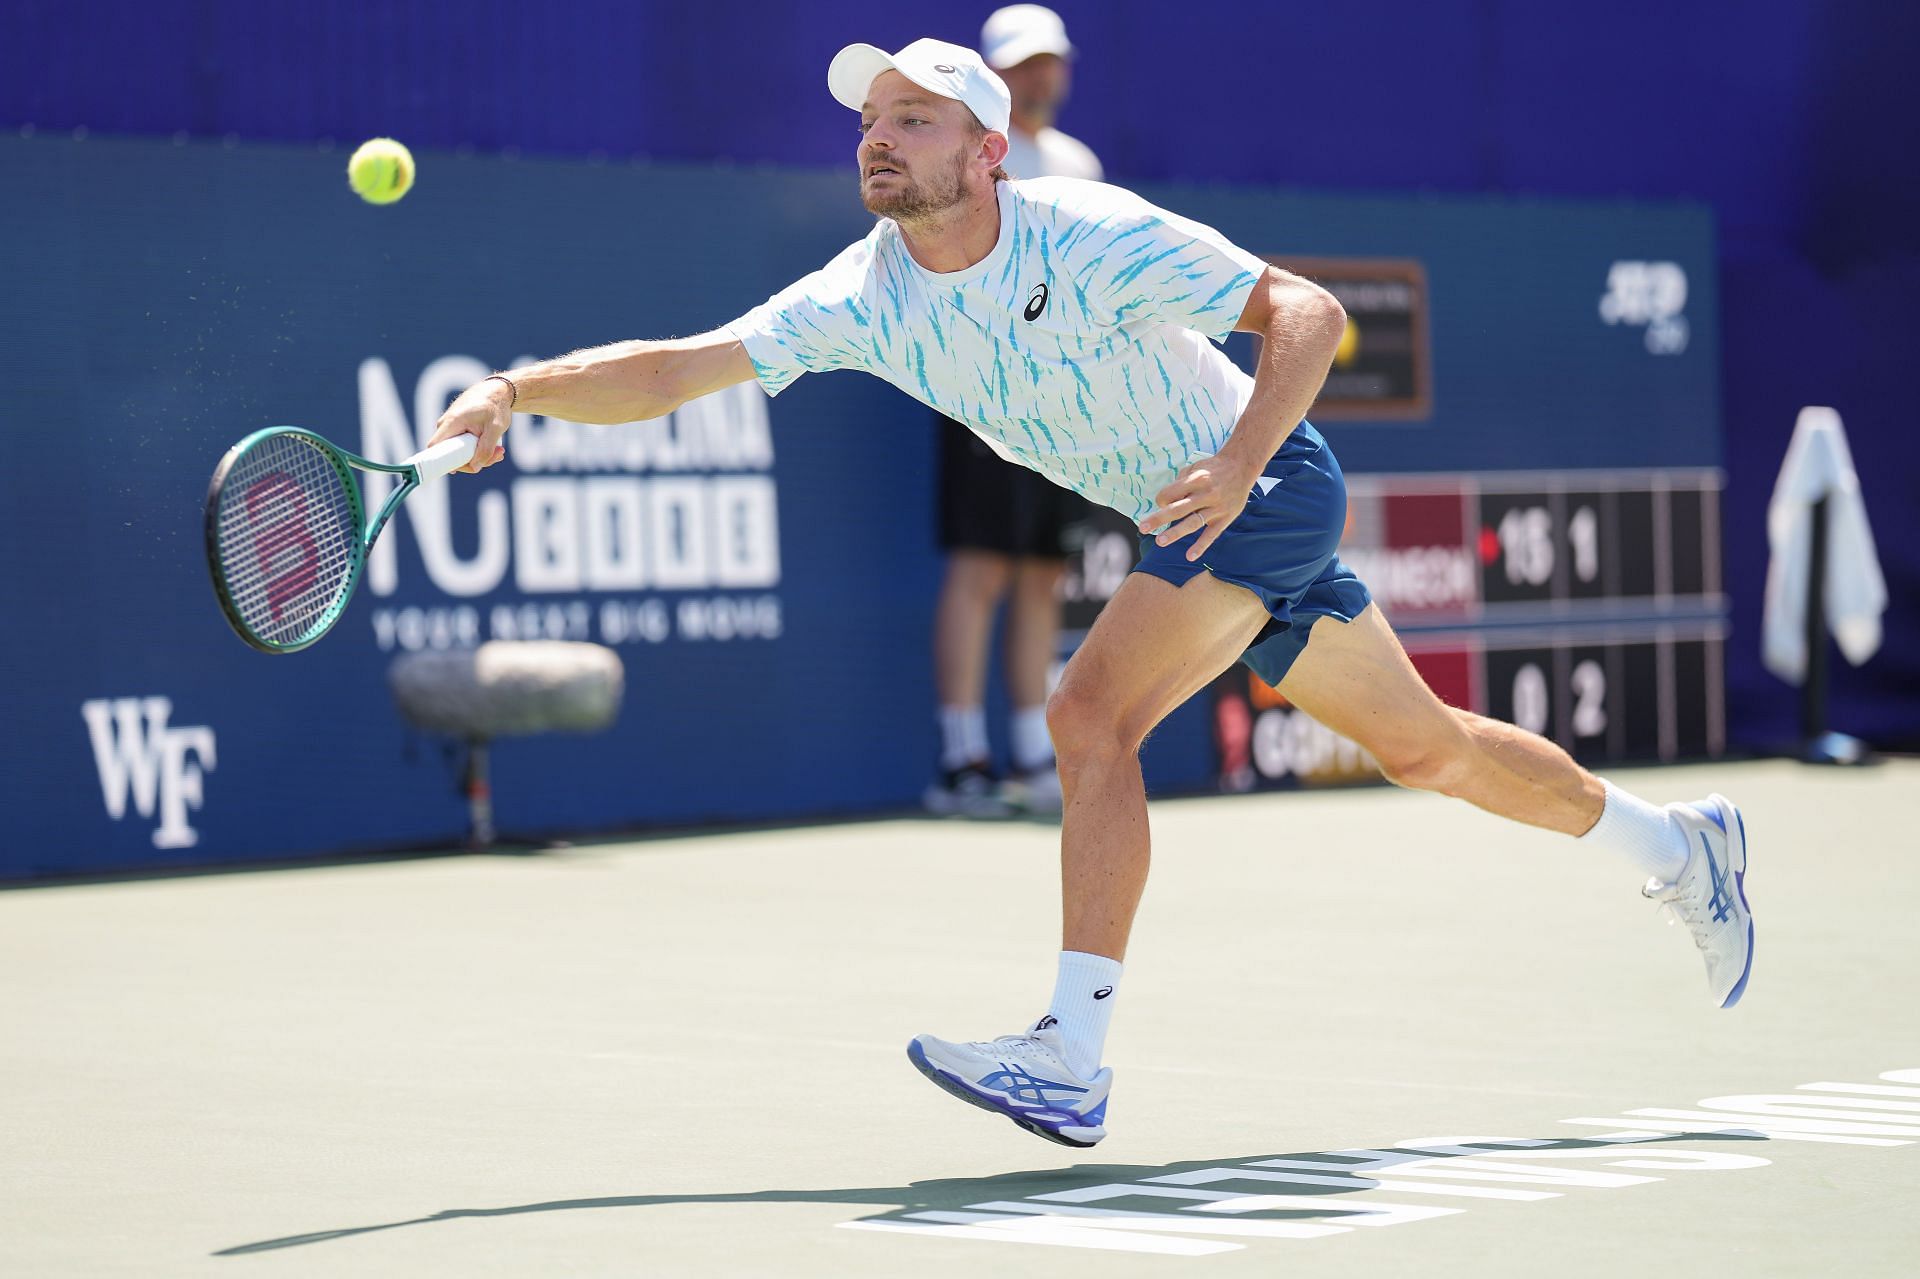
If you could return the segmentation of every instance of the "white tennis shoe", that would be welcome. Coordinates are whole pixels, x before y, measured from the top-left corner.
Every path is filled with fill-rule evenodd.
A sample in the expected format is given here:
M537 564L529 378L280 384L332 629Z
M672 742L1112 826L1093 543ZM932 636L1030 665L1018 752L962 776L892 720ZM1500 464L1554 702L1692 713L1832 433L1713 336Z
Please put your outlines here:
M1082 1079L1065 1065L1063 1045L1054 1019L1047 1015L1025 1034L1005 1036L988 1042L953 1043L926 1034L915 1037L908 1046L909 1059L930 1081L965 1102L1003 1115L1023 1129L1054 1142L1078 1148L1092 1147L1106 1135L1104 1120L1112 1078L1111 1069L1101 1068L1089 1079Z
M1719 1007L1730 1008L1741 999L1750 977L1754 940L1752 915L1744 891L1747 849L1743 818L1732 802L1716 793L1700 803L1668 805L1687 837L1690 851L1685 867L1671 884L1650 878L1642 892L1665 907L1671 918L1686 925L1705 960L1709 993Z
M1063 810L1063 793L1055 764L1051 762L1038 769L1017 773L1001 784L999 795L1015 811L1035 816L1058 816Z
M1014 812L1000 792L1000 785L988 764L982 761L943 771L941 778L923 792L923 807L934 815L976 818L1005 818Z

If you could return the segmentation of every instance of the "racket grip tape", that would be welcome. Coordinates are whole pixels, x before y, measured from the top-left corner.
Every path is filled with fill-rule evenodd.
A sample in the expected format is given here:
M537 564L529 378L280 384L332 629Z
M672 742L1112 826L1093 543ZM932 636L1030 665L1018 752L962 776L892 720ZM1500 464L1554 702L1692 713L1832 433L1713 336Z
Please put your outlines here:
M407 463L417 468L422 484L438 479L469 462L473 457L479 441L477 436L466 434L444 440L408 458Z

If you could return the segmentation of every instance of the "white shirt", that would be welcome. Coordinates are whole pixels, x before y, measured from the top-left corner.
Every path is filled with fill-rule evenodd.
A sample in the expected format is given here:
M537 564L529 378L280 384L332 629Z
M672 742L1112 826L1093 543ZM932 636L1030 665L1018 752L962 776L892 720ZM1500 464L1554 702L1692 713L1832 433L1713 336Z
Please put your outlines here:
M1103 168L1094 153L1081 142L1052 127L1043 128L1036 134L1028 134L1011 125L1007 133L1010 148L1002 166L1016 179L1047 177L1067 177L1096 181L1104 180Z
M995 247L982 261L955 273L932 273L912 260L892 219L882 219L864 240L727 326L751 356L759 382L773 396L805 372L858 368L874 374L974 430L1000 454L1137 520L1153 508L1153 496L1189 462L1219 451L1251 396L1252 380L1208 340L1230 333L1267 264L1207 227L1167 212L1120 188L1070 178L997 183L1001 227Z

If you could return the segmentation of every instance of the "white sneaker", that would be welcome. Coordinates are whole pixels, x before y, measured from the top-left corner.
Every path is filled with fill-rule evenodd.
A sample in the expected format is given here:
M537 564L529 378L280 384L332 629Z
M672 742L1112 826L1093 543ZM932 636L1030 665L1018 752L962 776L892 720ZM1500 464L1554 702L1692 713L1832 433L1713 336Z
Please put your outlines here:
M1032 815L1059 815L1063 808L1063 792L1056 767L1050 763L1038 769L1016 773L1000 786L1000 797L1014 810Z
M1111 1069L1101 1068L1089 1079L1080 1079L1064 1063L1064 1049L1053 1017L1045 1016L1028 1033L1001 1037L989 1042L952 1043L927 1035L916 1036L907 1047L911 1062L936 1085L967 1103L1004 1115L1021 1128L1054 1142L1080 1148L1091 1147L1107 1135L1103 1124L1112 1078Z
M1672 919L1685 923L1705 958L1710 996L1723 1008L1732 1007L1742 997L1750 975L1754 940L1752 916L1744 891L1747 849L1743 818L1732 802L1716 793L1700 803L1668 805L1688 839L1690 850L1685 866L1672 884L1650 879L1642 892L1665 907Z
M938 780L923 792L923 807L935 815L977 818L1003 818L1011 816L1013 810L1000 793L999 785L989 765L983 761L944 771Z

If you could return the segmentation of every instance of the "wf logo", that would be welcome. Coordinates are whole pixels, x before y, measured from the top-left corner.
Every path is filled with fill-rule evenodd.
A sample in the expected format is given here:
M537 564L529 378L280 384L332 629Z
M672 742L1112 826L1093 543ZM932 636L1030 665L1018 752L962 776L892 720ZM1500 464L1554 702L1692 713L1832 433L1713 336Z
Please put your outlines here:
M210 726L169 727L172 704L166 697L97 699L82 704L107 812L116 821L125 815L129 794L140 817L152 819L158 810L159 825L151 837L155 848L185 848L197 843L197 832L187 824L187 810L203 806L203 773L216 767L215 734Z

